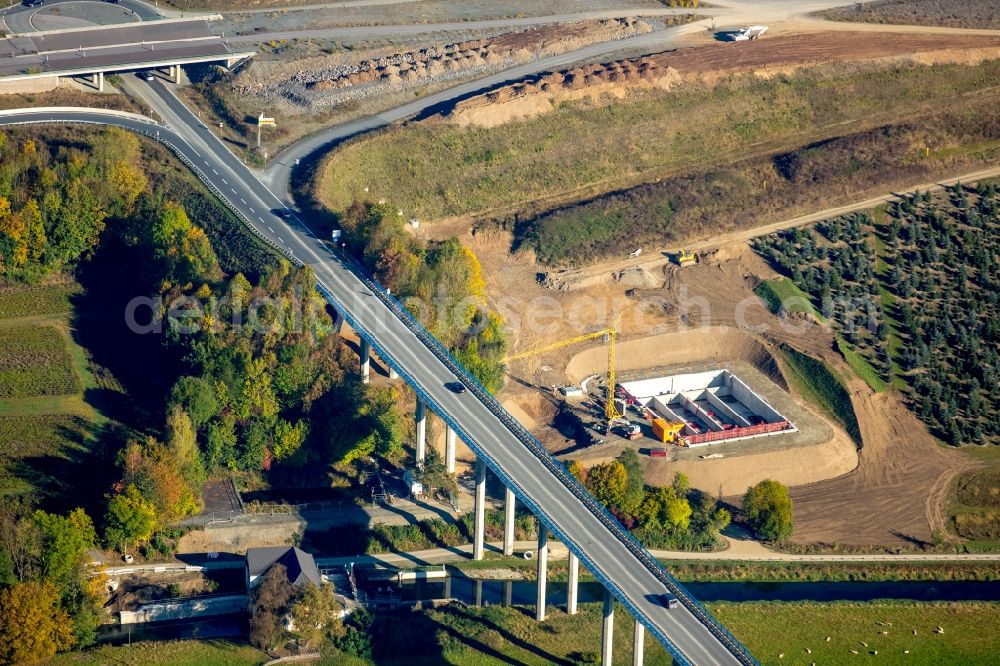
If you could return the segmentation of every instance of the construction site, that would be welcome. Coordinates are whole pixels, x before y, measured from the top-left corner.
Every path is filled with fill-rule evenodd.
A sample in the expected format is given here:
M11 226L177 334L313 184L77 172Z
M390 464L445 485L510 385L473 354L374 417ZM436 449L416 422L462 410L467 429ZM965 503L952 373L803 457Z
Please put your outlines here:
M652 437L663 443L673 443L681 446L696 447L749 438L772 436L796 431L795 426L737 376L727 369L665 376L619 384L618 391L628 404L649 419Z

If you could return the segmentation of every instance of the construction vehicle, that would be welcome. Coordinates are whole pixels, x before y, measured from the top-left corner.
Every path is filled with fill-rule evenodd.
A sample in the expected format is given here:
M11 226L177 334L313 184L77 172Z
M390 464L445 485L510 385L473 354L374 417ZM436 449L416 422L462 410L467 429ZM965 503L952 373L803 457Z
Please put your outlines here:
M653 438L664 443L682 443L679 433L683 430L686 424L678 422L671 423L662 418L656 417L651 422Z
M750 26L737 31L731 35L732 41L746 41L755 40L759 38L767 31L768 27L761 25L756 25L754 26Z
M553 351L575 344L600 338L608 345L608 378L605 405L606 429L608 433L616 420L622 418L622 414L617 405L615 396L616 384L615 355L615 343L617 332L617 326L621 318L621 313L607 329L585 334L512 355L505 358L505 363Z
M628 257L633 258L638 257L641 255L642 249L643 248L639 248L634 251L629 253Z
M611 427L620 429L625 438L631 441L641 437L641 429L639 425L623 417L615 419L611 424Z
M691 265L697 263L697 258L694 253L681 249L675 255L675 259L678 265L681 266Z

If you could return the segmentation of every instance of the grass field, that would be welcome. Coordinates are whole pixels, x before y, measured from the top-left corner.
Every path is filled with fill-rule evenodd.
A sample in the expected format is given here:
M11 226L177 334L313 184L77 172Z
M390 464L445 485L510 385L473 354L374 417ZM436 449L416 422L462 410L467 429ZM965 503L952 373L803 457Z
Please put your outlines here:
M853 121L851 131L860 131L893 121L919 107L938 112L955 104L951 99L1000 81L1000 61L974 66L830 66L783 77L780 85L753 77L732 77L712 87L690 84L665 92L644 93L609 105L566 104L536 119L489 128L461 128L445 124L413 123L358 140L337 150L328 159L315 184L317 198L332 210L341 210L358 196L388 197L408 216L431 221L451 216L531 209L530 202L544 200L543 208L629 186L652 178L752 157L764 148L750 148L764 141L769 151L802 146L814 141L842 135L845 121ZM708 183L734 197L730 182Z
M753 290L774 314L778 314L783 310L787 312L809 314L822 321L822 317L812 304L808 295L790 280L784 277L780 277L762 282Z
M898 581L1000 581L1000 563L992 562L783 562L680 560L660 559L661 563L677 578L683 582L829 582L864 581L875 582ZM504 557L495 555L481 561L462 561L448 566L471 578L479 577L479 571L514 570L527 580L535 579L537 564L517 557ZM548 578L551 583L567 580L567 566L564 560L550 560ZM581 580L595 580L587 571L582 570Z
M825 364L783 344L780 348L781 355L790 371L786 375L789 381L806 399L819 407L842 425L858 446L862 444L860 429L849 396L838 378Z
M81 380L76 373L66 337L55 326L43 325L29 325L0 328L0 399L63 395L78 393L82 390Z
M120 666L144 666L148 665L179 666L256 666L269 660L268 655L248 645L243 645L221 640L146 642L117 647L106 646L84 652L76 652L59 655L45 663L51 666L102 666L113 664Z
M71 300L82 291L75 281L60 284L4 288L0 293L0 440L4 445L0 454L0 496L12 494L37 494L48 497L73 495L73 488L67 485L67 469L85 457L103 418L84 398L84 391L96 386L85 352L73 339L70 332Z
M841 664L878 657L880 663L917 665L991 663L998 645L995 632L983 629L994 626L1000 614L998 604L961 603L947 604L882 602L867 604L797 604L763 603L709 604L709 610L740 639L763 664ZM600 645L601 609L599 604L581 604L579 615L571 617L553 606L545 623L534 622L532 609L520 607L472 608L454 604L436 609L377 615L371 629L373 652L371 660L354 658L332 651L320 663L331 666L454 664L464 666L511 664L539 665L593 663ZM261 664L267 656L247 646L223 641L187 641L181 642L147 643L61 655L47 663L53 666L95 666L99 664L192 666L198 664L237 666ZM619 606L614 627L614 664L630 664L633 622ZM672 662L663 648L646 636L646 664L667 666ZM939 625L945 629L941 634L934 631Z
M0 319L57 314L64 314L70 311L72 297L80 293L80 288L78 284L72 282L61 284L36 285L17 287L9 287L0 289Z
M888 385L884 380L879 377L878 373L868 360L866 359L838 337L838 349L852 369L876 392L882 392L888 389Z
M988 446L968 449L970 454L984 463L984 467L961 475L954 481L949 506L950 526L960 536L968 540L969 550L995 550L997 542L1000 541L1000 448Z
M1000 604L915 604L884 602L868 604L772 604L765 603L709 604L709 610L746 645L763 664L845 664L877 658L878 663L917 665L946 664L985 664L994 662L998 645L996 632L984 628L995 626L1000 616ZM936 626L944 627L944 633L934 633Z

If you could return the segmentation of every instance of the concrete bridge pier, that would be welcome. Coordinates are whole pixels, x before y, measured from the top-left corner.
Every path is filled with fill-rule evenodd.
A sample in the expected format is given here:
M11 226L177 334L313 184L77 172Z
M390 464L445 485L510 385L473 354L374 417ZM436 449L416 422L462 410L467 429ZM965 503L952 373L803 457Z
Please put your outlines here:
M505 580L503 586L504 594L504 598L503 605L509 608L512 604L512 580Z
M644 637L645 627L636 619L634 623L633 652L633 666L643 666L644 656Z
M612 666L613 662L613 635L614 613L614 598L610 591L605 588L604 595L602 634L601 661L602 666Z
M475 488L473 559L482 561L484 554L485 503L486 479L486 464L482 459L477 457L476 465Z
M482 579L476 579L474 586L474 593L475 607L482 607L482 601L483 583Z
M448 426L446 431L445 452L445 461L446 473L453 474L455 471L456 439L456 432L449 427Z
M93 84L96 89L100 92L104 92L104 72L99 72L94 74L93 75Z
M450 575L445 578L444 585L444 593L443 595L445 600L451 599L451 594L452 578Z
M537 571L537 577L536 621L544 621L546 616L546 595L547 573L547 561L548 549L547 544L548 536L548 532L545 526L539 520L538 525Z
M399 375L396 370L391 367L387 363L389 379L392 380L398 379Z
M368 384L370 380L370 344L366 339L362 338L360 340L360 357L359 361L360 365L360 374L362 383Z
M172 78L174 83L179 85L181 82L181 65L175 65L170 68Z
M504 521L503 550L503 554L509 556L513 554L514 544L515 510L516 504L516 499L514 493L509 488L505 488Z
M577 613L579 572L579 558L570 550L568 562L568 578L567 601L567 614L572 615Z
M425 458L426 454L426 402L417 395L416 404L416 411L415 415L416 427L416 461L418 465L422 464Z

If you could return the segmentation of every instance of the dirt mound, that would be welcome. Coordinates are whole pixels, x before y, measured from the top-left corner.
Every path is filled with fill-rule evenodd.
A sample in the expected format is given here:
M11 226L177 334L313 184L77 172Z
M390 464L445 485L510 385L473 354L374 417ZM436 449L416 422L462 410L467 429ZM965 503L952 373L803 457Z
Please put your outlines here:
M615 281L624 286L644 288L662 287L664 282L663 276L642 267L636 267L616 272L612 276Z
M513 84L460 103L444 117L446 121L460 125L490 127L543 114L564 102L577 100L608 101L653 88L668 89L680 83L694 81L713 84L726 76L749 71L763 78L794 72L798 68L822 63L896 58L924 64L951 63L973 64L1000 56L1000 36L974 36L903 34L896 33L880 35L876 38L865 32L830 32L778 37L738 44L719 43L600 65L588 65Z
M256 97L273 104L282 104L285 113L340 105L353 100L387 92L393 92L429 82L442 82L475 73L484 74L538 58L567 52L593 43L613 40L645 33L653 29L652 25L632 18L542 26L515 32L507 32L494 37L437 44L402 52L370 51L362 55L336 54L293 60L261 61L242 71L232 84L232 91L240 95Z
M737 359L746 361L778 384L784 384L784 380L778 371L770 352L754 337L741 330L730 327L701 327L694 329L665 333L631 340L619 341L616 346L616 365L619 372L637 371L659 366L702 363L723 364L729 360ZM566 374L571 382L578 383L590 375L607 372L607 351L602 345L578 353L567 363Z

